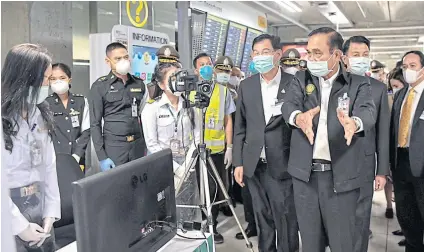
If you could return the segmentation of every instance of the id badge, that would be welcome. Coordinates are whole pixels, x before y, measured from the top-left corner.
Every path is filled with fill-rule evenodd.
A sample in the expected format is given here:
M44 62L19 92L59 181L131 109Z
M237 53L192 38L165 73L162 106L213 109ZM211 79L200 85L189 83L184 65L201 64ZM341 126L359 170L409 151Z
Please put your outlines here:
M347 115L349 114L349 109L350 99L347 95L347 93L344 93L343 97L339 97L338 100L338 109L342 111L343 111L344 114Z
M281 115L282 113L281 109L283 104L283 102L277 100L274 105L271 106L272 115L275 116Z
M73 127L75 128L80 126L80 125L79 121L78 116L71 116L72 127Z
M42 153L41 144L36 140L34 140L30 142L30 153L31 161L33 166L37 166L41 164L43 160Z
M181 152L181 141L177 139L174 138L170 140L170 148L173 154L174 155L179 156Z
M132 117L137 117L138 116L137 111L137 104L133 104L132 107Z
M215 120L212 116L212 118L209 118L208 124L208 128L210 129L214 129L215 127Z

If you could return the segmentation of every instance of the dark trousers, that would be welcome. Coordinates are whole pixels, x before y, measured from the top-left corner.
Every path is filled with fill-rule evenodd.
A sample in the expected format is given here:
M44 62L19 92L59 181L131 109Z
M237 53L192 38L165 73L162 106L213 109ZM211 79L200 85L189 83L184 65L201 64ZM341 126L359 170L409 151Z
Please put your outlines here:
M138 138L132 142L118 141L108 140L104 140L105 151L109 158L114 162L116 166L121 165L145 156L146 145L143 138Z
M354 248L355 222L355 215L356 207L359 196L359 189L346 192L338 193L334 192L332 171L326 171L322 172L312 172L310 178L309 183L293 178L293 184L296 210L302 242L302 252L324 252L328 241L330 248L332 252L352 252Z
M249 189L249 184L248 179L245 179L244 184L245 182L245 186L241 189L243 191L241 191L243 199L243 206L245 215L245 219L248 224L248 227L256 230L256 224L254 214L253 206L252 202L252 198Z
M298 252L299 246L298 225L295 210L293 190L293 185L291 179L282 180L278 180L272 177L267 170L267 165L260 162L258 165L253 177L246 179L252 199L258 234L259 252Z
M424 252L424 178L418 178L412 176L409 158L409 153L407 149L398 149L398 164L397 168L393 173L393 178L394 186L397 217L399 223L407 242L405 249L406 252Z
M42 205L40 193L35 194L30 196L24 197L20 197L12 198L13 203L17 206L22 214L29 222L38 224L41 227L43 227L43 223L42 216L43 212L42 209ZM50 232L51 236L47 238L41 246L42 247L33 246L29 246L29 242L24 241L17 236L15 236L16 246L16 252L51 252L55 251L55 241L54 228L52 228Z
M373 180L365 183L364 186L360 188L360 195L357 203L356 212L356 229L354 251L357 252L368 252L369 236L370 222L372 205L372 201L374 189L374 185Z

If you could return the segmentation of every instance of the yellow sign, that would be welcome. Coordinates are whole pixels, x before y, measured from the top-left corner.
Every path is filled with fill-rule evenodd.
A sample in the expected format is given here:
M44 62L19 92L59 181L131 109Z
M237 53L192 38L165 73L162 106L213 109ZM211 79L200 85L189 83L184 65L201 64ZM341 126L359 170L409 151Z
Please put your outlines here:
M148 8L147 1L127 1L126 8L128 17L130 22L136 27L140 28L144 26L147 22L148 18ZM136 8L135 11L135 18L133 18L133 14L131 13L131 9L133 9ZM141 17L143 17L144 16L143 20Z
M314 84L308 84L306 87L306 92L308 95L312 94L312 93L315 89L315 88Z
M267 28L267 21L266 17L260 16L258 16L258 26L265 29Z

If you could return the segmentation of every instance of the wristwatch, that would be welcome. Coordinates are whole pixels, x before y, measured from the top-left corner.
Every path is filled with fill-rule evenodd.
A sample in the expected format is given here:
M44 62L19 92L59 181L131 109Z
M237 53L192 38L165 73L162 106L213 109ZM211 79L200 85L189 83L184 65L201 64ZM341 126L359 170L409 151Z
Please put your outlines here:
M301 114L301 112L297 112L299 113L296 113L293 119L293 122L294 126L298 127L296 123L296 119L299 114Z
M361 126L361 123L359 119L355 117L351 118L354 120L356 127L355 133L356 132L360 129Z

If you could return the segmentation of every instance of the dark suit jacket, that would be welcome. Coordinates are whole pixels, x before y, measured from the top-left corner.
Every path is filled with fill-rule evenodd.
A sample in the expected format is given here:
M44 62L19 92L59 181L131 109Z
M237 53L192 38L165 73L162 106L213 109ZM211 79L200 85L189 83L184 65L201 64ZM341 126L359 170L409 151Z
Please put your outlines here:
M363 167L362 173L366 181L374 181L375 175L389 175L389 148L390 140L389 142L390 128L390 116L388 99L387 86L383 83L373 78L368 78L370 81L373 101L376 107L377 114L375 127L372 127L369 131L365 132L366 139L364 148L372 148L376 154L377 158L377 168L375 172L375 164L376 160L375 155L366 156L368 165L364 165Z
M285 123L282 115L273 116L266 125L265 120L261 90L260 75L256 74L244 80L240 85L238 93L233 145L233 164L235 167L244 166L244 175L248 177L252 177L256 169L262 149L265 145L265 152L267 160L267 169L275 179L284 179L291 178L287 171L287 166L290 150L290 144L291 130ZM281 79L277 99L282 102L285 99L289 84L295 76L285 73L281 69Z
M424 120L418 118L423 114L424 110L424 93L422 93L414 116L410 135L411 133L409 148L409 157L411 170L413 176L417 177L424 178ZM392 170L397 169L403 169L403 167L397 167L397 150L398 142L399 122L401 113L401 109L404 99L406 99L406 95L408 90L408 85L394 95L394 100L392 110L391 118L390 143L390 161Z
M374 103L371 96L371 89L369 81L366 77L351 74L347 72L344 67L340 65L340 69L338 77L333 81L328 107L327 124L329 145L332 165L334 185L334 190L338 192L352 190L360 187L363 183L363 179L360 175L360 169L364 164L364 159L365 155L375 155L375 149L368 145L364 150L364 137L366 132L373 128L376 120L376 111ZM321 96L319 80L317 77L313 76L307 71L302 71L297 73L292 84L290 86L282 110L284 118L288 122L290 116L294 111L299 110L305 112L321 104ZM289 173L294 177L307 182L309 181L313 156L313 147L309 142L306 136L301 129L295 128L292 133L290 157L288 168ZM337 117L338 98L343 96L345 92L350 99L349 116L356 116L362 120L364 131L357 133L352 139L351 145L347 147L344 135L344 130ZM316 132L319 120L319 114L313 119L313 128L316 137Z

